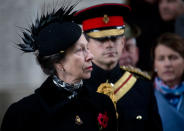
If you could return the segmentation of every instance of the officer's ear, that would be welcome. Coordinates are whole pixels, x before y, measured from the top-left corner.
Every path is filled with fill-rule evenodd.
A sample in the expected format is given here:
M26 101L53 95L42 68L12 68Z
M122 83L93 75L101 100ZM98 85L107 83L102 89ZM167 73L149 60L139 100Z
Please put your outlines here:
M121 41L123 42L121 42L123 46L123 49L125 47L126 39L124 35L121 37Z

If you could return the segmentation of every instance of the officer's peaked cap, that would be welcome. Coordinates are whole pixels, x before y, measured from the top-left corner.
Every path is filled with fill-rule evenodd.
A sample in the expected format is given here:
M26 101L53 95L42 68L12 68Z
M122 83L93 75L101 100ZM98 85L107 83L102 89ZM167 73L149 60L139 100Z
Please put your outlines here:
M125 22L124 22L126 18L129 14L131 10L129 6L127 5L122 4L118 3L106 3L102 4L96 5L77 11L74 15L76 23L81 24L82 24L83 31L90 37L98 39L99 38L123 35L124 33Z

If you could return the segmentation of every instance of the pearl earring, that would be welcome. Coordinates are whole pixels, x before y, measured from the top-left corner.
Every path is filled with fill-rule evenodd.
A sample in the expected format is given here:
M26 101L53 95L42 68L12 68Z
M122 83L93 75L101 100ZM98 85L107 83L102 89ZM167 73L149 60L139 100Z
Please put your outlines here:
M64 72L65 72L65 70L62 66L61 71Z

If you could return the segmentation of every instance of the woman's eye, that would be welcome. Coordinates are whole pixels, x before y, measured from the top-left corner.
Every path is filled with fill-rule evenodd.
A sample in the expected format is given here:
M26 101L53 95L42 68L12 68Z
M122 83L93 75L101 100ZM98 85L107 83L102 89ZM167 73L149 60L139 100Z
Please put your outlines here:
M165 59L163 58L165 57L161 56L156 59L159 61L163 61Z
M78 52L82 51L82 48L80 48L75 51Z
M173 60L177 60L178 58L179 57L174 55L169 57L171 58L169 59Z
M85 51L85 48L81 47L82 48L78 48L76 51L76 52L80 52Z

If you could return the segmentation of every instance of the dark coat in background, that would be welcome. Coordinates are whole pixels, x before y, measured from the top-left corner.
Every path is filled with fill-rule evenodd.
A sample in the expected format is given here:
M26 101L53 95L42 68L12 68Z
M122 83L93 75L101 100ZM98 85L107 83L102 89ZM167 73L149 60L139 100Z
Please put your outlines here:
M118 122L118 131L161 131L162 129L161 121L160 117L158 113L157 103L156 102L152 85L152 83L144 78L140 76L136 75L137 79L136 83L133 86L117 103L117 111L119 115ZM96 92L97 89L101 83L105 83L108 80L109 83L113 83L113 84L120 79L125 72L125 71L120 68L118 64L113 70L109 71L105 71L95 65L93 65L93 69L91 78L88 80L84 81L87 85L90 88L91 92Z
M35 91L35 93L11 105L5 114L1 128L1 131L99 131L99 123L97 119L100 113L105 114L106 111L109 119L107 126L103 131L116 131L116 125L117 127L116 119L115 110L112 102L108 96L97 93L89 92L85 86L83 86L76 98L71 99L73 100L66 99L67 92L60 88L56 87L50 76L42 85L42 86Z
M147 2L144 1L146 0L130 0L130 4L131 10L132 8L131 15L127 18L128 23L134 24L139 27L141 31L140 35L136 38L138 47L139 49L139 60L137 66L143 70L147 71L151 71L152 69L152 62L150 58L151 58L151 52L150 54L151 49L155 43L157 38L159 37L162 31L160 30L164 30L165 32L166 26L161 25L161 19L159 14L158 7L157 3L151 4Z

